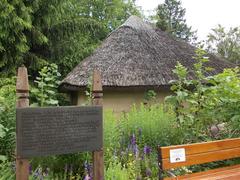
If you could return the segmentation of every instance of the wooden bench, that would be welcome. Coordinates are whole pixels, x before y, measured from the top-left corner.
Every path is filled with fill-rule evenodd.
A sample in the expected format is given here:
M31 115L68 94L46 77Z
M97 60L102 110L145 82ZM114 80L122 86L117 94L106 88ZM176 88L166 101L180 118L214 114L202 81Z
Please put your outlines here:
M158 147L159 163L160 172L159 175L159 179L163 179L163 173L165 171L174 168L178 168L178 167L194 165L223 160L240 157L240 138L236 138L232 139L228 139L217 141L208 142L192 144L181 145L164 147ZM181 176L174 177L174 175L170 173L173 176L165 178L163 180L180 180L184 179L191 180L220 180L218 179L225 180L240 180L240 164L221 168L218 168L201 172L189 174Z

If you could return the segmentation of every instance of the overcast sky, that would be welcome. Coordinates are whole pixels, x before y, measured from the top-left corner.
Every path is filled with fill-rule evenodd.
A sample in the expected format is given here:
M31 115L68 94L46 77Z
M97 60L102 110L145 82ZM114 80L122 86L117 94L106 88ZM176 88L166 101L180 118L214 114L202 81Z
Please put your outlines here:
M240 0L182 0L182 7L186 8L186 15L185 17L189 26L192 26L193 30L198 30L198 35L200 40L206 39L206 35L211 31L211 29L217 26L217 24L220 24L227 28L232 27L240 26ZM153 14L155 9L157 8L157 5L164 2L164 0L136 0L136 4L141 7L144 11L145 15Z

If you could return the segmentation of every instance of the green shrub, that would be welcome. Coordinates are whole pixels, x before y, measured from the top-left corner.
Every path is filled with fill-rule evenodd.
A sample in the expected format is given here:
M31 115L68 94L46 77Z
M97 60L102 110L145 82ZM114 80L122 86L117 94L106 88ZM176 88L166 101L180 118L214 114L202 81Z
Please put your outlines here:
M121 176L116 176L121 173L129 179L157 179L158 175L157 152L156 150L158 145L164 145L177 144L181 142L181 137L180 132L177 127L174 113L170 110L164 110L163 105L151 105L146 106L141 103L140 107L133 106L130 112L123 114L120 118L116 118L111 111L104 112L104 141L105 153L104 151L106 173L106 177L116 179L121 178Z
M0 165L0 179L3 180L14 180L15 178L15 174L13 166L13 164L9 162L1 162Z
M131 174L131 171L134 171L130 168L132 167L125 168L127 167L122 166L120 162L111 162L108 167L106 171L105 172L106 176L105 174L105 179L108 180L119 180L134 179Z
M2 155L6 156L9 160L13 160L13 156L15 148L15 117L16 109L15 111L16 103L16 88L15 83L16 78L14 77L12 78L5 78L0 80L0 155Z
M212 69L203 65L209 60L205 55L205 51L198 49L196 53L194 68L194 80L188 79L190 71L178 62L176 68L173 72L177 75L178 79L176 81L172 81L173 84L171 88L174 93L174 95L166 97L166 101L173 106L177 119L178 127L182 129L185 133L183 137L185 143L197 142L233 137L239 137L240 133L239 125L240 117L240 77L239 68L223 70L224 72L214 76L206 77L207 71ZM224 124L224 130L216 133L210 130L213 125Z
M139 108L133 106L131 110L120 118L121 125L121 129L125 136L128 137L134 133L137 137L140 136L141 138L141 145L142 147L146 144L153 147L157 145L168 145L172 144L181 143L178 135L179 131L176 125L175 117L174 113L170 110L164 110L163 105L157 104L149 106L144 106L142 103Z

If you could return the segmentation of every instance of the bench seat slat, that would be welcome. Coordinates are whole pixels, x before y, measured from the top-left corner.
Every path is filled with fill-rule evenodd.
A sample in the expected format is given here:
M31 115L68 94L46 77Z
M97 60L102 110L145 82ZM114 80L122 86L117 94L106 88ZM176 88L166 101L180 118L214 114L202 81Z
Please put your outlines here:
M190 155L186 155L186 161L184 162L171 163L169 158L162 159L162 166L161 166L163 170L167 169L193 165L216 161L228 159L240 157L240 147L237 148L229 149L217 151L218 152L212 151L214 152L209 152L198 154Z
M177 178L166 178L163 180L226 180L230 179L233 180L239 180L240 178L240 165L235 165L233 166L226 167L210 170L206 171L197 173L190 174L182 176L178 176Z
M172 149L184 148L186 153L186 156L196 154L205 153L203 152L217 151L226 149L230 149L240 147L240 138L235 138L231 139L228 139L216 141L206 142L201 143L189 144L173 146L163 147L159 147L159 148L161 152L162 159L169 158L170 156L169 152L171 148Z

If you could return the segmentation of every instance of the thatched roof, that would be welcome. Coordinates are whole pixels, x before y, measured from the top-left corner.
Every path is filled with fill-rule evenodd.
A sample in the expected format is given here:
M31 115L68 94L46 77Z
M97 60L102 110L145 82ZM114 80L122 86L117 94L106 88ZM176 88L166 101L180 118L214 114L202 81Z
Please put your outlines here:
M185 42L176 39L164 32L143 21L139 18L135 16L131 16L126 22L117 29L111 33L101 45L93 54L82 61L73 69L61 83L61 87L65 89L69 89L85 87L88 83L89 78L95 68L101 71L103 87L130 87L155 86L168 85L170 80L174 80L175 76L172 71L178 61L191 70L193 66L195 53L194 52L196 48ZM212 55L209 55L210 62L206 63L209 67L213 67L215 70L206 75L212 75L221 72L224 68L233 67L233 65Z

